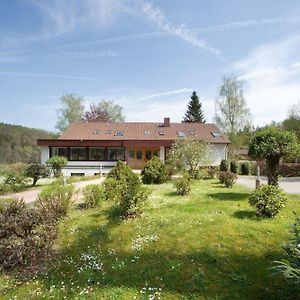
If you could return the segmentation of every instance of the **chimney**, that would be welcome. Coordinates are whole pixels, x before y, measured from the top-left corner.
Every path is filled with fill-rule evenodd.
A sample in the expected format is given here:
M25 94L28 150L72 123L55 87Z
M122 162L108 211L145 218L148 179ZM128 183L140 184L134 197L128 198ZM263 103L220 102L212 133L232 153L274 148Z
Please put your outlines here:
M164 127L170 127L170 118L166 118L165 116L164 121Z

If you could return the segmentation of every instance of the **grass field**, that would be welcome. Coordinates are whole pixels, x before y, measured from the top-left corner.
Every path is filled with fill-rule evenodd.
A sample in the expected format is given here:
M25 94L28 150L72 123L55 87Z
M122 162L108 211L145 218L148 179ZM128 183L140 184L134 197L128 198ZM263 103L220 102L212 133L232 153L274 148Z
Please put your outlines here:
M272 261L282 259L285 254L281 247L289 236L288 226L295 220L295 213L300 215L300 196L290 196L287 206L275 219L261 219L256 217L253 209L249 207L247 200L249 191L245 188L238 186L228 189L219 186L216 180L194 181L190 196L176 196L171 183L151 187L153 193L146 206L142 217L127 221L122 221L113 217L111 203L105 202L99 208L82 211L74 209L68 218L61 225L60 237L57 246L58 256L49 263L49 272L45 275L41 275L24 283L19 282L11 275L0 275L0 291L1 299L295 299L299 298L299 291L285 282L283 278L271 276L268 268L272 266Z

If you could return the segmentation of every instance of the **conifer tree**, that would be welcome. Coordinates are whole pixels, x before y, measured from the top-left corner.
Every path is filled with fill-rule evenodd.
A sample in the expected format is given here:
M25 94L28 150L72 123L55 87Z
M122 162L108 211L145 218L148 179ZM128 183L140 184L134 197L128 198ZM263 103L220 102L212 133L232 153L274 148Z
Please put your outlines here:
M193 92L190 98L192 98L191 99L188 104L187 112L185 114L183 122L190 123L205 123L204 114L202 109L202 105L199 100L199 98L196 92L194 90Z

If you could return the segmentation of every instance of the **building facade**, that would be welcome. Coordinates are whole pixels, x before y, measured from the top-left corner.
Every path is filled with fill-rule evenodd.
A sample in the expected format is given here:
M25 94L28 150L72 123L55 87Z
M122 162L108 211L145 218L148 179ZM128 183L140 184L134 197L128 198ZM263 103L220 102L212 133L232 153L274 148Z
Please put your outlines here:
M207 123L203 124L195 123L171 123L169 118L164 118L163 123L145 123L131 122L118 123L90 122L79 122L71 124L69 128L57 139L42 139L38 140L38 144L41 148L41 162L45 163L48 158L57 155L63 156L67 158L68 164L63 170L64 176L75 176L94 175L107 172L115 165L118 160L124 160L132 169L142 169L146 161L150 160L153 156L157 156L164 162L168 157L168 152L174 142L181 139L190 138L207 142L211 144L213 161L211 165L219 165L221 160L227 158L227 147L230 142L226 136L224 136L216 125Z

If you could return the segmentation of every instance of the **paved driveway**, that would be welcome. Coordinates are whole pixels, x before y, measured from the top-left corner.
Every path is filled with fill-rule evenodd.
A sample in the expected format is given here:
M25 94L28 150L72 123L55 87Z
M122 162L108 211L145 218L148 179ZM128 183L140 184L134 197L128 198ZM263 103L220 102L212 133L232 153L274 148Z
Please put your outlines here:
M279 186L286 192L292 194L300 194L300 177L289 177L285 178L280 178L279 181ZM255 183L256 177L254 176L238 176L237 183L253 189L255 188ZM263 184L267 184L267 177L261 177L261 183Z
M23 198L25 202L26 203L30 203L35 201L42 188L35 188L37 189L32 189L25 191L17 193L9 194L4 195L0 196L0 198L11 198L11 197L20 199ZM90 184L99 184L105 179L103 178L98 178L100 179L95 179L87 181L83 181L72 184L77 188L82 188Z

